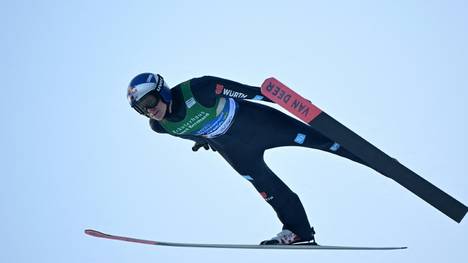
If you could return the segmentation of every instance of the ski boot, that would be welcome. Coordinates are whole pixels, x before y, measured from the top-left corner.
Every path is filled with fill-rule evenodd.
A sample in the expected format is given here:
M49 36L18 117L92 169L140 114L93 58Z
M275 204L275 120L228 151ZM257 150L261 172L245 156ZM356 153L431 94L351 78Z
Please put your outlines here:
M259 244L262 245L317 245L314 238L315 232L313 228L311 228L311 235L309 239L304 239L302 238L298 235L289 230L285 229L284 229L274 237L272 239L263 241Z

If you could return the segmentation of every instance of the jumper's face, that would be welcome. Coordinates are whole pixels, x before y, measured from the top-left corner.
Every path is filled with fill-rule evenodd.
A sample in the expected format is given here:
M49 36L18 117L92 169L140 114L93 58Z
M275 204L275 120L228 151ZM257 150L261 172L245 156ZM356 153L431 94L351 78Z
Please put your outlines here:
M141 100L136 103L134 107L142 114L143 114L150 118L155 120L160 121L164 118L165 115L167 110L167 104L158 96L156 96L152 94L148 94L141 99Z
M159 101L155 102L147 107L146 108L147 116L152 119L159 121L161 121L164 117L166 114L167 108L167 104L161 100L157 100Z

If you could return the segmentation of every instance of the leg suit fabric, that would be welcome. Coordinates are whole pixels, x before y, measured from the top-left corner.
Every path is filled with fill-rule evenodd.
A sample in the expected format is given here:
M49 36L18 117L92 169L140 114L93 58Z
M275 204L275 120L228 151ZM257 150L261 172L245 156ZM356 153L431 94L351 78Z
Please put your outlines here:
M363 162L326 137L313 130L310 126L287 115L273 108L260 104L243 100L238 102L239 106L234 122L226 134L208 141L233 168L251 182L256 189L274 209L283 225L283 229L288 229L305 239L311 238L311 228L304 208L298 196L277 176L269 169L264 160L264 150L285 146L299 146L327 151L360 163Z

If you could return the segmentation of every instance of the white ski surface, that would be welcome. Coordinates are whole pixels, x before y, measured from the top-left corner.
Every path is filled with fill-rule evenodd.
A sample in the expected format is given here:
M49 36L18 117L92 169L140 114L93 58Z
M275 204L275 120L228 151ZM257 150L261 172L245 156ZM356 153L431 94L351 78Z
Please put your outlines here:
M238 249L287 249L294 250L292 249L313 250L394 250L405 249L408 247L371 247L349 246L340 246L318 245L255 245L233 244L214 244L192 243L183 243L167 242L147 240L128 237L115 235L106 234L95 230L88 229L84 231L88 235L95 237L136 243L160 246L181 247L206 248L215 248Z

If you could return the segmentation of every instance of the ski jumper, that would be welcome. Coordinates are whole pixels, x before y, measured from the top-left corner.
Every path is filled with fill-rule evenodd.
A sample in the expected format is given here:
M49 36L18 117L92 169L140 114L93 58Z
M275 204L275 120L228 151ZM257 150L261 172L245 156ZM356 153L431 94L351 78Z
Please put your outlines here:
M333 153L357 162L362 163L359 159L306 124L275 109L264 105L246 100L251 99L272 102L262 96L259 87L250 86L217 77L206 76L199 78L195 78L180 84L171 89L173 99L172 104L172 112L167 114L163 121L150 120L150 126L156 133L166 133L174 136L199 142L206 142L222 156L236 171L251 183L261 195L273 208L284 228L290 230L306 240L312 238L311 229L306 213L298 196L268 168L263 158L265 150L283 146L299 146L317 149Z

